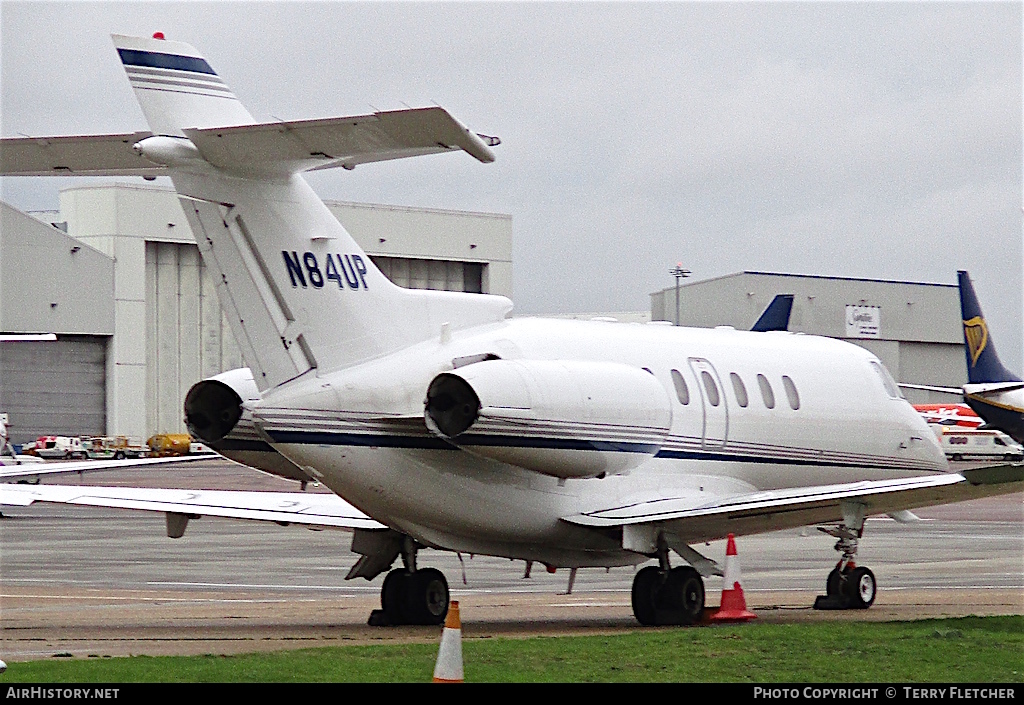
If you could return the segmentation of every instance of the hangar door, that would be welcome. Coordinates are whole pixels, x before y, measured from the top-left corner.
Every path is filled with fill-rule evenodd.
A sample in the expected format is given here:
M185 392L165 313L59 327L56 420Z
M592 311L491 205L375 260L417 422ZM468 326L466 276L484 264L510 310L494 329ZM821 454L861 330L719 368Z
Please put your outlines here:
M104 435L106 431L106 356L107 338L100 336L59 336L57 341L39 342L6 342L0 345L0 411L9 414L11 442L17 444L29 442L43 435L68 435L73 436Z

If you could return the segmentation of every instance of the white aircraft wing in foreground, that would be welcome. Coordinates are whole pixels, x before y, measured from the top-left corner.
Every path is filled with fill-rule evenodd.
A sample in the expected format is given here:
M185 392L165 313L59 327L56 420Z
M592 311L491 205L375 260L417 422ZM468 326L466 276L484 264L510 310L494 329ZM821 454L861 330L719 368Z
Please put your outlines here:
M206 516L274 522L278 524L297 524L315 527L374 529L386 528L333 494L302 492L298 493L134 488L89 486L27 485L0 485L0 506L27 506L39 502L98 507L131 509L168 513L168 534L180 538L188 519ZM173 522L181 531L172 533Z
M0 457L0 483L29 482L44 476L79 474L89 472L147 466L184 463L210 459L211 455L187 455L174 457L152 458L45 462L32 462L18 463L15 459L8 457Z
M846 342L776 330L757 332L508 317L513 304L502 296L397 288L375 265L302 178L302 171L461 150L486 164L499 140L472 133L440 107L290 123L258 124L195 48L182 42L116 35L114 45L151 130L130 149L170 176L247 367L196 383L185 398L184 411L191 434L226 455L294 479L316 479L373 525L355 526L352 547L363 556L347 577L373 578L402 559L384 581L377 624L442 623L448 608L448 582L438 570L417 565L417 552L424 547L542 562L552 569L635 565L657 560L635 574L632 593L634 614L642 624L692 624L703 615L705 586L697 569L711 564L690 543L827 521L841 558L824 583L831 607L867 608L875 601L875 575L853 561L867 515L1023 489L1019 466L1000 466L987 476L952 472L935 437L874 354ZM285 507L249 507L241 494L192 507L186 494L99 497L97 489L78 489L72 500L153 509L175 515L256 512L275 522ZM0 174L63 173L31 153L9 164L5 144L26 145L0 141ZM122 160L126 143L106 140ZM671 566L671 550L690 564Z

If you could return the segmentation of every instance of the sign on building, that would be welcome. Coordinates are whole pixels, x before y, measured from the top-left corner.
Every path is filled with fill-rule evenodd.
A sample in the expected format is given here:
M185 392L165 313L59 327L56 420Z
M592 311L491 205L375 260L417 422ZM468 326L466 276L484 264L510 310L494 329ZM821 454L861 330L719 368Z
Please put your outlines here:
M846 338L880 338L880 307L876 306L852 305L846 305Z

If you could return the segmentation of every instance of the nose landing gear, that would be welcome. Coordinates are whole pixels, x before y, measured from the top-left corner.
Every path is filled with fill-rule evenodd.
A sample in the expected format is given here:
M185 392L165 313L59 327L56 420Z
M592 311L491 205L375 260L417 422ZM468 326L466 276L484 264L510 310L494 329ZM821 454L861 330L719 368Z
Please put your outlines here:
M819 527L820 530L838 539L834 547L842 556L836 566L829 574L826 581L826 595L817 597L813 609L826 610L867 609L873 604L877 591L875 576L871 570L862 566L857 566L853 560L857 550L859 538L863 535L865 506L859 503L843 502L842 509L844 518L842 523L835 527Z

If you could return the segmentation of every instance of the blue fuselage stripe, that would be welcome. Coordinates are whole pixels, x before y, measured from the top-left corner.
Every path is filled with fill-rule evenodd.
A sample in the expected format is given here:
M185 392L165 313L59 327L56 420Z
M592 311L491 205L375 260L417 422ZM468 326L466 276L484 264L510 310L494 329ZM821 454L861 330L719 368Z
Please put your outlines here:
M214 71L204 59L193 57L127 49L117 49L123 64L133 66L160 68L170 69L212 75L216 75Z
M649 444L549 438L526 438L511 436L487 436L476 434L468 434L458 439L462 446L477 446L554 449L646 453L664 459L691 460L842 467L888 467L884 464L847 461L838 461L706 451L661 450L654 454L657 447ZM457 446L440 438L423 436L412 436L388 434L360 434L311 431L272 431L268 432L274 442L282 444L369 447L433 450L460 450Z

